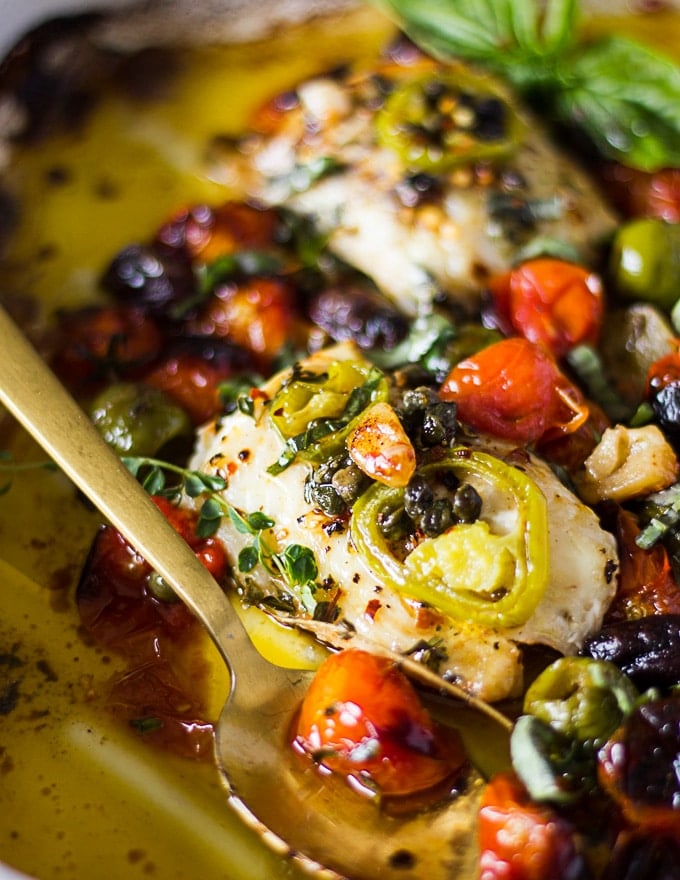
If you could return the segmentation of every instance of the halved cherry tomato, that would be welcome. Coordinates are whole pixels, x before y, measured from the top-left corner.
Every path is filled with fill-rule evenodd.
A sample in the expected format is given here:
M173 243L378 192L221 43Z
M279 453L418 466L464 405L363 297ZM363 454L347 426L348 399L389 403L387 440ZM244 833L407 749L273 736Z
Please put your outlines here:
M426 791L452 777L465 763L465 755L458 736L452 731L444 731L434 723L410 682L391 660L356 649L348 649L328 658L319 669L303 703L297 726L296 745L326 768L356 780L370 790L377 787L383 795L402 796Z
M558 359L578 344L587 343L593 344L597 341L603 318L603 289L599 276L579 265L553 258L539 258L528 261L501 275L492 278L489 285L501 315L515 332L534 342L543 344Z
M649 550L638 547L635 541L641 529L631 512L618 508L614 525L619 551L619 576L617 593L606 614L605 623L612 623L654 614L680 614L680 589L675 580L665 547L660 542Z
M480 850L480 865L479 880L584 880L589 876L584 858L579 851L574 830L568 822L554 813L549 807L531 802L523 787L514 775L508 773L495 776L487 785L482 796L478 822L478 831Z
M579 391L563 375L550 355L544 348L518 336L495 343L459 363L451 372L439 390L443 400L456 400L459 418L473 427L507 439L528 442L574 432L587 420L588 410Z

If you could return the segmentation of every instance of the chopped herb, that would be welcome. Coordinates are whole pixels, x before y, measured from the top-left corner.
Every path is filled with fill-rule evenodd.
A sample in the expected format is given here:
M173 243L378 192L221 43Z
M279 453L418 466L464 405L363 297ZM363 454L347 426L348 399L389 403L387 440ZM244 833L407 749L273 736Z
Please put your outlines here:
M279 550L273 548L263 534L275 527L276 521L263 512L257 511L244 515L227 502L220 493L227 487L227 481L221 477L150 458L138 458L129 457L121 459L130 472L137 477L150 494L158 494L176 501L184 494L193 498L206 497L200 506L196 532L201 538L215 534L221 524L223 516L227 515L238 533L252 536L252 544L241 549L238 558L238 571L248 574L259 564L273 577L281 580L290 588L309 588L313 591L317 587L315 580L318 574L318 567L312 550L304 545L290 544ZM172 474L176 479L168 485L166 473Z
M643 518L647 520L647 524L641 530L636 539L636 544L642 549L648 550L672 531L677 529L680 524L680 484L675 484L667 489L649 496L645 501L643 512Z

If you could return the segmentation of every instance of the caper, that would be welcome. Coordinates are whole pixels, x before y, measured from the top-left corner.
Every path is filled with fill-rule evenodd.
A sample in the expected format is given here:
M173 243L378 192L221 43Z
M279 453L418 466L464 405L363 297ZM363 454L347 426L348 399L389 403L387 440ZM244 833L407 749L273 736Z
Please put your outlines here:
M441 534L453 525L454 521L454 516L451 501L446 498L438 498L420 515L418 523L423 532L429 537L433 537Z
M311 492L314 503L328 516L336 516L340 514L344 511L346 506L344 501L334 487L329 484L313 484Z
M377 518L377 524L380 531L387 539L393 539L403 535L408 531L407 525L408 521L405 516L403 508L398 507L394 508L387 508L381 511Z
M481 496L471 484L466 483L459 486L456 490L453 499L452 505L453 513L457 521L467 523L472 523L479 519L481 513L482 503Z
M163 602L170 603L178 601L178 597L172 588L163 577L154 571L149 576L147 582L147 586L150 593L157 599Z
M423 514L432 503L434 498L434 494L432 489L428 482L421 476L416 474L410 481L404 492L404 508L407 514L412 518L416 518Z
M612 277L618 293L626 299L649 302L666 309L671 309L680 296L680 224L667 222L656 218L642 218L630 222L622 226L617 233L611 250L610 265Z
M420 439L423 446L432 447L446 442L450 442L455 438L457 427L456 415L457 411L455 403L439 402L427 407L423 416Z
M406 414L410 414L425 409L438 401L438 397L434 389L424 386L420 386L413 389L407 390L403 396L403 408Z
M338 469L332 477L331 484L333 488L344 502L349 505L357 498L366 484L367 480L363 473L356 465L352 465Z

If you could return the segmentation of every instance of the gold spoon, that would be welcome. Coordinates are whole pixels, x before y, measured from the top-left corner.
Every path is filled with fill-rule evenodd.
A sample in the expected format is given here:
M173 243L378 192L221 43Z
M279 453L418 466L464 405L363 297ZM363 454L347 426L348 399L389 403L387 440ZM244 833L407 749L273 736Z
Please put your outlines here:
M313 676L311 672L279 668L265 660L253 646L232 605L221 588L163 516L4 311L0 307L0 400L62 469L104 515L171 586L205 626L227 664L230 674L230 694L217 726L215 758L231 805L248 825L255 828L268 846L294 861L315 877L393 880L465 880L476 876L475 813L481 778L471 769L461 788L430 809L399 815L390 814L371 800L352 791L342 781L325 779L309 761L296 754L291 744L291 722ZM413 668L420 665L394 654L396 662ZM440 690L459 693L431 674ZM416 669L419 678L429 679L426 671Z

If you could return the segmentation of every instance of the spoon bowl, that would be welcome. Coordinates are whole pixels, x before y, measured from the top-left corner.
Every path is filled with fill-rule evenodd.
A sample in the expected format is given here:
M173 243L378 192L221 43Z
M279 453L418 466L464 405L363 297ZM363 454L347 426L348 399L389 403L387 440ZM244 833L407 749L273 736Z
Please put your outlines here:
M392 814L370 798L351 791L343 780L325 778L309 759L295 753L291 726L314 672L282 668L269 662L256 650L226 594L155 506L149 496L102 439L92 424L5 312L0 307L0 400L92 503L165 580L205 626L229 668L230 692L216 729L216 762L230 804L247 824L254 827L266 844L316 877L394 880L464 880L476 876L475 813L482 778L471 768L452 791L425 810ZM395 662L413 671L416 662L394 655ZM428 682L445 691L453 689L438 679ZM354 638L343 643L373 648ZM420 679L429 679L426 670L415 670Z

